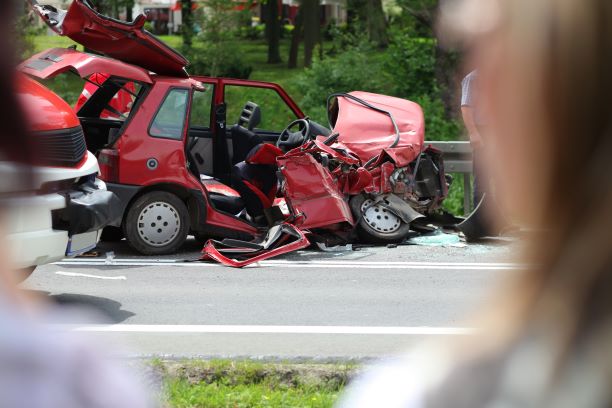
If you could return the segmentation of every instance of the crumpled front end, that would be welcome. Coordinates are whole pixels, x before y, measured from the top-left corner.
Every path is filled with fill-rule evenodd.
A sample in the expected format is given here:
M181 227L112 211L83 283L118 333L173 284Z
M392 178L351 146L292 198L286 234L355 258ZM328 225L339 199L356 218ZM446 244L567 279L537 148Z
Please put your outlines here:
M408 236L414 223L437 210L448 193L448 187L441 153L425 145L423 112L418 104L401 99L359 92L349 94L338 94L334 103L330 105L331 119L334 129L330 136L320 136L277 158L280 191L290 211L283 225L290 225L294 235L307 234L311 241L328 245L336 245L361 240L380 243L400 242ZM294 250L292 246L283 245L282 234L271 234L266 238L279 242L271 251L254 242L257 256L246 259L229 259L220 250L228 252L245 250L228 247L228 243L209 242L204 250L207 259L214 259L227 265L240 267L264 259ZM238 247L248 247L248 243L239 243Z

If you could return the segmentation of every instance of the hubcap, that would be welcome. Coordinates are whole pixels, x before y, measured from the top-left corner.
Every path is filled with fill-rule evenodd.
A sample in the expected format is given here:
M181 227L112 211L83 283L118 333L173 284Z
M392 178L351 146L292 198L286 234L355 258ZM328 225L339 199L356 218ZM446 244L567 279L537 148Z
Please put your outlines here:
M180 231L181 221L177 210L171 205L165 202L155 202L150 204L141 211L138 218L138 232L140 237L151 246L158 247L166 245L175 239Z
M374 204L374 201L370 199L366 199L361 206L361 210L364 220L371 228L380 233L394 233L401 227L401 219L381 205L381 203ZM382 199L384 204L388 205L389 203L386 199Z

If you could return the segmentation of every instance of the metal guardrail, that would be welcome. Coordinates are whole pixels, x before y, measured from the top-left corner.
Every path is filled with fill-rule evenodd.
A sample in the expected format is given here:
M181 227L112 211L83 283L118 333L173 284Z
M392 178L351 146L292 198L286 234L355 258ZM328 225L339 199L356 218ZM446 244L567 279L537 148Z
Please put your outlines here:
M444 165L446 173L458 173L463 174L464 196L464 211L466 215L471 212L472 206L472 198L471 177L473 170L473 151L469 141L455 141L451 142L443 141L427 141L425 145L429 145L443 152Z

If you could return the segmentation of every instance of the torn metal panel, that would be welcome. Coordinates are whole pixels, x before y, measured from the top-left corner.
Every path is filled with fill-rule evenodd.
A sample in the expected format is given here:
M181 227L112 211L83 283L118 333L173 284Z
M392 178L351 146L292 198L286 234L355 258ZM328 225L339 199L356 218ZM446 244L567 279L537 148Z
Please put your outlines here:
M396 215L403 221L407 224L410 224L414 221L420 218L424 218L424 215L420 213L415 210L405 201L400 198L394 194L387 194L389 195L379 196L379 200L375 201L380 203L380 205Z
M248 242L233 240L216 241L210 240L206 243L202 251L203 255L201 260L214 260L224 265L237 268L241 268L270 258L302 249L307 247L311 244L302 230L288 223L283 223L270 228L264 239L259 242Z
M354 219L345 196L338 187L337 183L328 170L321 165L311 154L295 155L286 155L278 159L278 164L283 180L285 198L294 215L300 215L304 217L300 227L306 229L326 227L342 223L347 223L354 226Z

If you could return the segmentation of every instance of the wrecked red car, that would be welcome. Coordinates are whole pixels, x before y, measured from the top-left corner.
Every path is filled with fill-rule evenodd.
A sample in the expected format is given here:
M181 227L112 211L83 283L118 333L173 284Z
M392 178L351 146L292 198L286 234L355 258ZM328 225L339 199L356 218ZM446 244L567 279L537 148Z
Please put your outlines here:
M283 253L308 246L313 241L329 246L362 240L381 243L398 242L407 237L412 229L428 228L417 223L439 208L448 191L448 181L445 175L441 153L425 145L423 113L419 105L409 101L392 97L362 92L332 95L328 102L331 130L327 130L306 118L294 122L280 137L276 148L260 145L252 149L242 166L271 166L277 170L279 189L277 194L285 199L290 213L281 215L271 203L265 213L275 226L258 242L208 241L204 249L204 259L213 259L229 266L240 267ZM294 147L285 153L280 147Z
M308 245L309 240L332 244L363 239L380 242L395 242L404 239L417 219L437 209L447 193L447 183L440 154L424 145L424 117L419 105L402 99L358 92L334 95L329 99L330 129L309 120L281 87L271 83L187 75L185 58L143 29L143 15L130 24L99 15L85 0L74 0L66 11L32 1L35 9L55 31L103 55L80 52L74 49L49 49L20 64L20 71L43 80L69 71L86 80L87 97L80 99L77 112L90 150L98 155L102 178L121 199L123 218L104 234L109 239L125 236L130 245L143 254L175 253L190 233L201 239L224 238L225 242L208 241L204 252L218 260L233 252L247 262Z

